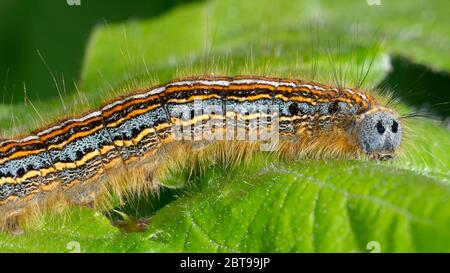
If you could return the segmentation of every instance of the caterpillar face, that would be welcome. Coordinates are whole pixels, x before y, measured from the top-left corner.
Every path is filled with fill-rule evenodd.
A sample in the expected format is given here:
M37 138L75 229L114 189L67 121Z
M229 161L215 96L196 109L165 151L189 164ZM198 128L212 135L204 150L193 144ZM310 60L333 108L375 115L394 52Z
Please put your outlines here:
M395 152L401 143L402 133L402 129L398 118L390 112L380 111L376 111L365 116L361 122L358 133L359 143L360 146L363 151L376 159L383 160L387 160L393 157Z

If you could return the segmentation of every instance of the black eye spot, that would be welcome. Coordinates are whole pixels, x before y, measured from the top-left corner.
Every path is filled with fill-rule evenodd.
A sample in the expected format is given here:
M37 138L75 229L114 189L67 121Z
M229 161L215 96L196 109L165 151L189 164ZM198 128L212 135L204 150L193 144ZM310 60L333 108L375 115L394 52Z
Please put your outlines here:
M299 109L297 103L294 103L290 104L288 108L290 113L292 114L290 115L297 115L299 111Z
M17 171L16 175L19 176L23 176L25 173L25 169L23 168L19 168Z
M133 128L132 131L132 135L135 136L139 133L139 129L137 128Z
M381 135L385 132L385 128L382 124L381 121L378 121L376 125L377 130L380 135Z
M82 151L78 150L76 153L76 160L80 160L81 159L83 155Z
M193 118L195 117L195 113L194 110L191 110L190 113L190 117Z
M339 109L339 104L337 102L333 102L329 105L328 110L329 114L333 114L337 112Z
M393 133L397 133L398 129L398 123L394 120L391 128Z
M29 171L34 169L34 166L32 164L28 164L26 170Z

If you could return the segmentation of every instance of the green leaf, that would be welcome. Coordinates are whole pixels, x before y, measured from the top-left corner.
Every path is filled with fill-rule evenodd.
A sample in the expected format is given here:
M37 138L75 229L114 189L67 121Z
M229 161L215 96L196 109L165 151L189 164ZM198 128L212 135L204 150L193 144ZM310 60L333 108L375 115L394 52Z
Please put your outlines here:
M158 251L188 251L220 251L269 252L273 251L288 252L340 252L367 251L367 244L371 241L378 241L382 251L448 251L450 237L447 231L450 219L441 215L448 215L449 208L448 201L450 192L448 186L437 180L408 171L401 171L396 168L373 163L349 162L317 162L309 161L292 165L282 164L274 164L253 173L248 171L245 175L231 180L217 188L212 188L194 196L180 200L161 210L155 217L148 233L167 233L162 239L155 241L165 243L161 246L155 245L151 240L147 241L145 250Z
M230 172L210 165L204 174L194 178L193 186L175 190L171 199L147 198L140 208L130 206L137 211L136 216L152 216L148 230L142 233L123 233L111 225L107 217L91 210L71 207L62 214L48 214L36 225L28 226L20 237L0 233L0 251L26 251L63 252L73 250L74 244L83 252L170 252L174 251L215 252L368 252L375 243L382 252L450 252L450 191L449 184L450 148L448 128L430 119L417 119L407 122L408 129L400 157L393 162L383 163L360 161L317 161L283 162L266 155L258 156L246 166L238 166ZM337 72L337 78L353 84L374 60L365 83L373 87L384 78L391 68L385 63L392 54L399 54L434 69L450 72L450 60L448 54L448 1L421 4L403 1L393 2L382 1L382 6L369 6L365 0L343 4L336 1L276 1L235 1L219 0L182 6L156 19L101 26L94 31L88 45L79 87L90 102L87 106L75 91L65 98L69 109L85 109L96 106L121 92L110 92L128 86L146 86L152 77L163 83L180 75L211 73L241 74L256 73L310 78L317 64L318 80L334 82L333 73ZM35 111L30 107L0 107L0 122L5 130L10 124L10 113L14 111L16 123L29 130L36 122L27 118ZM45 119L72 110L63 110L59 101L44 101L34 105ZM186 177L182 173L163 182L168 186L177 186ZM383 42L375 37L378 30L386 36ZM359 30L354 30L356 21Z

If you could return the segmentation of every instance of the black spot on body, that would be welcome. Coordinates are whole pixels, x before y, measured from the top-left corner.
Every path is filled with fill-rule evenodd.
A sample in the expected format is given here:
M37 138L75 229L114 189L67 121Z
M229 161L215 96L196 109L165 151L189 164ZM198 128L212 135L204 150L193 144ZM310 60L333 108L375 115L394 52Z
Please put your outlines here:
M338 102L333 102L329 105L328 110L329 114L333 114L337 112L339 110L339 106Z
M110 144L109 140L106 140L106 139L102 141L100 145L102 146L102 147Z
M290 104L288 108L290 113L292 114L290 115L297 115L299 111L299 109L297 103L294 103Z
M19 177L23 176L25 173L25 169L23 168L19 168L17 171L16 175Z
M78 150L76 153L76 160L80 160L81 159L83 155L82 151Z

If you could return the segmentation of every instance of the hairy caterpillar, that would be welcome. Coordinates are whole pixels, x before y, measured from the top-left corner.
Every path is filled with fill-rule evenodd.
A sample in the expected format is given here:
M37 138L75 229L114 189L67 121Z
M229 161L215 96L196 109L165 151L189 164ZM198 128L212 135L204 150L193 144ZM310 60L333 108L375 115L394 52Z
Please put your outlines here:
M168 157L187 153L185 147L194 148L194 143L222 145L222 151L233 153L243 152L228 148L227 143L245 140L243 145L262 144L264 134L279 137L279 141L270 146L275 153L340 157L366 157L383 160L391 158L396 154L402 140L402 125L398 116L368 93L358 89L335 87L313 82L297 80L262 77L232 77L202 76L183 79L119 98L102 107L76 118L67 119L35 132L28 136L0 142L0 214L1 226L7 228L20 220L20 216L51 203L52 199L70 203L90 204L95 201L100 191L112 181L107 174L132 171L140 175L151 187L157 172Z

